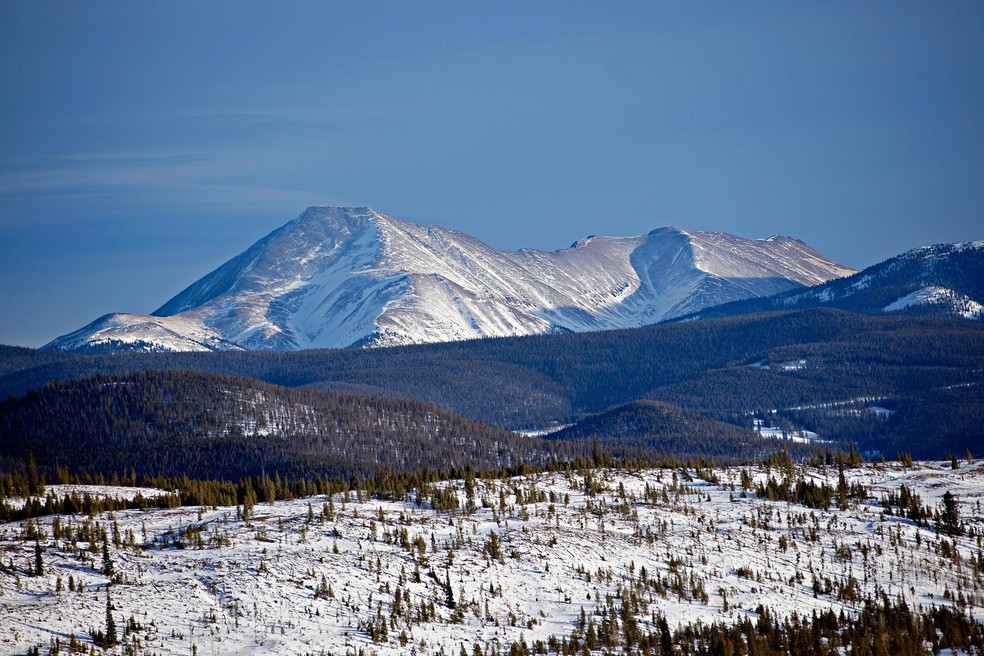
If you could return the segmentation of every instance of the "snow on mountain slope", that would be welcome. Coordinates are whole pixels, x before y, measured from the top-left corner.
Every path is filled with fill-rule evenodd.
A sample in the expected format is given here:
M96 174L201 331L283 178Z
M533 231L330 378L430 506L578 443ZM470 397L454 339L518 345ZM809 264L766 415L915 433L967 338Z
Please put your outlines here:
M968 319L979 319L984 318L984 305L975 301L967 296L948 288L935 286L927 286L900 298L883 308L883 312L894 312L906 310L916 306L941 306L958 316Z
M105 315L75 332L59 338L44 348L93 354L132 351L205 351L237 349L241 347L223 340L217 332L208 329L192 318L183 316L161 317L146 315L117 313Z
M565 331L582 331L641 326L725 302L777 293L853 273L798 241L780 236L764 239L745 239L719 233L690 233L668 226L637 237L590 237L553 253L524 249L517 252L501 252L466 234L449 229L401 221L366 208L313 207L172 298L150 316L114 314L50 343L46 348L79 351L122 350L301 349L364 345L379 346Z
M800 309L816 307L832 307L869 314L896 313L980 320L984 319L984 240L922 247L896 256L848 277L835 279L804 289L796 289L770 297L731 302L720 307L710 307L688 318L730 316L754 312Z

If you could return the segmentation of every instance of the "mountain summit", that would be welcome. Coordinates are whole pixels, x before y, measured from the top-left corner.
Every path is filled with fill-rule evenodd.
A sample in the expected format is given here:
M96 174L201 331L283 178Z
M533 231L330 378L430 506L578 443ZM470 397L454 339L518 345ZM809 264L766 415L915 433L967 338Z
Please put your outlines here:
M691 313L720 303L769 295L819 283L854 273L793 238L745 239L721 233L689 232L668 226L637 237L589 237L559 251L499 251L459 231L402 221L367 208L312 207L178 294L150 315L111 314L50 343L44 348L86 352L122 351L288 350L353 346L382 346L552 332L585 331L639 326Z

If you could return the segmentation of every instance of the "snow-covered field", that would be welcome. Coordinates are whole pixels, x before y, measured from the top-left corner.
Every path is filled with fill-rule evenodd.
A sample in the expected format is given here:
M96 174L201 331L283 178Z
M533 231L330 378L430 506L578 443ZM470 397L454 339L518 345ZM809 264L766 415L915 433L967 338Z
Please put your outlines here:
M234 507L128 511L94 517L58 517L58 540L52 516L34 520L42 536L35 542L25 521L0 526L0 653L20 653L58 637L64 646L73 634L89 648L89 630L106 628L107 583L102 542L81 540L78 529L106 530L115 582L108 589L119 634L135 653L186 654L279 653L456 654L479 643L486 650L570 635L584 609L588 616L645 577L656 582L647 587L650 609L637 617L640 626L650 626L657 611L671 624L752 619L759 603L781 616L828 608L854 615L864 597L879 591L917 607L965 603L977 619L984 619L984 595L978 566L980 536L941 537L934 529L884 512L879 498L905 486L935 510L948 489L958 499L960 519L979 536L983 527L984 468L961 461L958 470L933 462L908 469L894 464L847 469L846 482L864 484L870 497L839 512L836 499L828 511L760 499L742 490L742 480L764 481L769 474L757 468L705 471L703 481L691 470L602 470L477 481L471 489L471 510L463 481L438 484L456 490L459 509L439 512L413 492L406 501L387 501L350 494L256 505L246 522ZM797 470L809 479L837 487L837 468ZM39 543L44 574L31 575L37 561Z
M77 496L81 497L88 495L97 498L119 500L131 500L139 496L150 499L170 494L170 492L154 488L104 485L56 484L45 487L45 497L50 496L61 499L67 496ZM27 498L6 499L7 506L17 509L23 508ZM39 497L39 501L43 504L46 499Z

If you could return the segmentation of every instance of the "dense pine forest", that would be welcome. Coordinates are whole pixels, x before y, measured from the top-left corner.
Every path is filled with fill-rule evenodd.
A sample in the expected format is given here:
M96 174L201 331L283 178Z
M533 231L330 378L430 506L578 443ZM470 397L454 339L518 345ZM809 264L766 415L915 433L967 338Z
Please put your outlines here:
M26 477L29 459L47 480L145 481L162 478L215 479L237 481L277 476L287 482L377 477L385 473L485 471L565 463L580 458L611 458L641 462L704 458L720 463L759 460L783 448L805 458L817 452L816 445L779 443L736 426L711 420L693 411L653 401L640 401L620 406L545 437L523 436L464 418L417 401L280 387L249 379L192 372L151 371L122 376L102 376L45 386L42 390L0 403L0 457L8 470Z
M234 480L276 474L290 480L305 478L365 477L387 471L482 469L497 469L523 463L538 466L558 457L568 458L569 452L560 444L549 445L541 439L525 437L460 417L421 402L287 388L247 379L190 372L155 372L116 377L105 376L51 385L23 397L0 403L0 457L24 463L30 454L51 474L62 468L73 474L98 474L107 478L160 476Z
M780 445L774 439L762 438L749 429L710 419L694 411L657 401L640 400L617 406L599 414L590 416L574 425L550 434L548 438L551 442L560 443L596 440L606 453L617 458L651 459L655 457L701 458L722 462L740 462L755 461L784 448L804 458L817 453L817 445L784 442Z
M978 391L984 377L984 324L940 319L862 316L828 308L738 317L607 332L496 339L384 349L287 352L164 353L105 356L79 356L5 347L0 350L0 393L18 396L57 380L149 370L189 370L252 378L276 385L423 401L468 418L507 429L536 428L552 423L571 424L635 401L649 399L691 410L708 419L751 430L754 414L811 431L843 448L853 441L863 450L892 457L903 450L917 457L937 457L970 449L984 452L984 404ZM601 440L615 436L618 427L607 428L595 417L591 429ZM635 436L652 443L659 435Z

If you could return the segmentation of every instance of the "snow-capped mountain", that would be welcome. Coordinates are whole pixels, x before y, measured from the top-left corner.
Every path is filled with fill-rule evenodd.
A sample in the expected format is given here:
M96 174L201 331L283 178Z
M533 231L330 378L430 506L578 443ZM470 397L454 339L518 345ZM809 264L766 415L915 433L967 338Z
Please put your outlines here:
M792 290L772 297L744 300L706 309L693 316L702 318L726 316L764 311L832 307L869 314L902 314L984 320L984 240L917 248L865 269L851 276L834 280L806 289Z
M381 346L553 332L598 330L646 325L733 300L760 297L816 284L854 273L793 238L777 236L766 239L746 239L720 233L689 232L668 226L637 237L588 237L561 251L499 251L459 231L402 221L367 208L313 207L175 296L151 315L111 314L50 343L44 348L76 351L274 349L286 350L357 345Z

